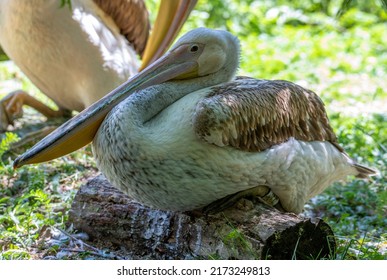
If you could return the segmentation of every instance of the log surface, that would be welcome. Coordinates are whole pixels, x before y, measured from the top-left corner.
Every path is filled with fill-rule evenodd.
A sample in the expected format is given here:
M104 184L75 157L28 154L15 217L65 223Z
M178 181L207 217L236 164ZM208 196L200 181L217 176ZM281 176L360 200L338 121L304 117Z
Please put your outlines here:
M94 240L118 248L124 248L129 259L309 259L328 258L335 250L335 242L332 230L323 220L303 218L290 213L283 213L252 200L242 199L235 206L220 213L206 216L192 213L183 213L151 209L136 202L112 186L103 176L99 175L81 187L74 199L68 221L76 230L87 233Z

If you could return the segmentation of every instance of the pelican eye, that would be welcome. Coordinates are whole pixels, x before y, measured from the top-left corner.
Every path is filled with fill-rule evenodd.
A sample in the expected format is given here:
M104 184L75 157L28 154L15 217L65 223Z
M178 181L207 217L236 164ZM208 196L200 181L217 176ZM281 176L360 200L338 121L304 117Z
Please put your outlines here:
M191 52L193 53L198 51L199 50L199 46L195 44L191 46L190 51Z

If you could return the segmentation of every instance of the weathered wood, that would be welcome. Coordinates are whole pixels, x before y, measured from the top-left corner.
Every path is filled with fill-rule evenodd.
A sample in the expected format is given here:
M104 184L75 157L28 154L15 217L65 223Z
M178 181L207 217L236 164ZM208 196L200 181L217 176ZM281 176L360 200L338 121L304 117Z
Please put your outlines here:
M74 200L68 221L78 230L86 233L93 239L103 243L126 249L130 254L127 258L140 259L211 259L215 258L226 259L304 259L327 258L335 249L335 242L332 230L324 221L304 218L288 213L282 213L259 203L243 199L233 207L215 215L204 216L192 213L180 213L156 210L144 206L134 201L113 187L101 174L81 187Z

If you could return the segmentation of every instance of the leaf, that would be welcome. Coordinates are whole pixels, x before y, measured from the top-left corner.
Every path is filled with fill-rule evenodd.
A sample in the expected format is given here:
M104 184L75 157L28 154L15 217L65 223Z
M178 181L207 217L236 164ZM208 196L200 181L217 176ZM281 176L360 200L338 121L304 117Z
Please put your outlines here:
M6 151L8 151L12 143L13 143L19 140L19 137L14 133L10 132L6 132L5 135L5 136L2 140L1 138L0 147L0 159Z

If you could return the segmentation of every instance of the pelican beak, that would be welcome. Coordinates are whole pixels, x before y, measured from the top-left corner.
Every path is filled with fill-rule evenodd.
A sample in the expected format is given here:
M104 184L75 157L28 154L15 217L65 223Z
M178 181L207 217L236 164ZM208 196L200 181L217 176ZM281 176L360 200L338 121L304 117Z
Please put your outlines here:
M59 127L14 161L14 169L27 164L38 163L48 161L62 156L81 148L92 141L102 122L106 116L112 109L115 106L129 96L134 92L159 83L174 79L181 79L198 76L198 65L197 61L202 51L193 54L190 50L191 44L183 44L173 49L138 74L127 81L71 119Z
M147 42L142 59L142 64L140 68L140 71L163 55L170 46L177 35L188 16L193 9L197 2L197 0L162 0L160 4L159 11L151 34Z

